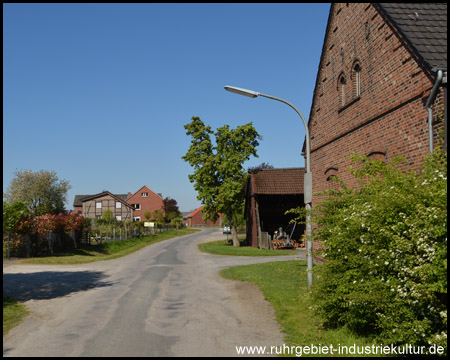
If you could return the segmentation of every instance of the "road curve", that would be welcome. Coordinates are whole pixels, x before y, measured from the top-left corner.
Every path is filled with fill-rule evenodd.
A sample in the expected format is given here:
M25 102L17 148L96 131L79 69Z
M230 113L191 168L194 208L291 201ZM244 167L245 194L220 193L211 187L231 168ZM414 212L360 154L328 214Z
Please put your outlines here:
M3 268L3 293L25 302L32 313L19 325L3 337L3 356L61 356L65 357L106 356L140 357L145 356L237 356L236 346L270 346L283 344L283 336L275 319L273 310L253 284L222 279L218 274L219 270L236 265L304 258L304 255L276 257L246 257L210 255L198 251L197 243L225 238L218 229L207 229L197 233L176 238L154 244L122 258L80 265L24 265L16 264Z

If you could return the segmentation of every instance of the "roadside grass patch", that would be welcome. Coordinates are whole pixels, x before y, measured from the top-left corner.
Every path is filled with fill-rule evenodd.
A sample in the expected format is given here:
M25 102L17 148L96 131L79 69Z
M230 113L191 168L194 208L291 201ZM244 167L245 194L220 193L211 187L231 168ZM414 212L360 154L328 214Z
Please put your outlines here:
M66 265L81 264L118 258L127 255L143 248L149 245L176 237L191 234L200 230L184 228L177 230L170 230L163 233L125 240L109 242L95 245L84 245L82 248L56 253L52 256L44 257L38 257L22 260L20 264L49 264Z
M355 345L360 347L373 345L369 339L358 337L345 329L324 329L321 325L321 320L313 314L312 301L307 290L307 268L306 261L294 260L232 267L220 271L220 275L228 279L250 282L258 286L275 311L277 320L285 334L285 344L289 346L328 346L333 345L334 350L340 346L345 346L349 347ZM343 354L339 355L336 350L332 356L359 356L361 355ZM310 355L306 356L329 356L332 354L324 355ZM295 352L289 356L296 356Z
M274 256L293 255L297 253L295 251L285 250L274 250L258 249L244 244L246 238L239 238L240 243L240 247L236 247L226 241L228 240L222 240L204 243L197 245L200 251L212 254L218 255L241 256Z
M9 297L3 295L3 335L8 334L9 330L18 325L29 313L28 309L24 305Z

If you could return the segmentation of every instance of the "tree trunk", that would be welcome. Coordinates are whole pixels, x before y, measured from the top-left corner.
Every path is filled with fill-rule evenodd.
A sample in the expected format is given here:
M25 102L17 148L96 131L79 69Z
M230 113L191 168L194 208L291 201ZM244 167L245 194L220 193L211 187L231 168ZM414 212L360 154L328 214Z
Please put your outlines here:
M240 245L237 234L237 229L232 219L232 216L229 214L227 214L227 217L231 231L231 235L233 244L233 246L237 247L241 246Z

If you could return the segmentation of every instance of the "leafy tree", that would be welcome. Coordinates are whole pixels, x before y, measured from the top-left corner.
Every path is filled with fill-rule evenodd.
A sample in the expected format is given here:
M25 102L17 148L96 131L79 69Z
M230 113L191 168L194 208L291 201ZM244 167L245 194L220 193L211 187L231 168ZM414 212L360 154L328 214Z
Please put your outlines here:
M147 211L144 212L144 216L148 222L150 220L152 216L151 212L147 210Z
M151 213L151 216L152 220L158 224L164 224L165 222L164 214L162 209L157 209Z
M194 183L194 187L198 194L197 198L206 206L203 208L204 218L216 221L220 213L225 214L232 231L233 246L239 246L234 215L242 211L245 193L244 185L248 175L242 164L252 156L257 157L256 148L261 138L251 123L239 126L235 129L230 129L229 125L221 126L214 134L210 127L204 124L199 117L192 117L192 121L184 126L188 135L192 137L191 145L188 151L182 158L194 168L194 173L189 175L190 182ZM214 146L211 140L213 134L215 135L216 145Z
M15 176L9 185L6 194L7 201L11 204L17 201L23 202L28 208L32 215L37 216L49 213L53 214L57 214L66 210L64 205L67 196L67 192L71 187L68 181L64 180L59 180L54 171L50 171L42 170L38 172L32 172L31 170L15 171Z
M22 202L16 202L9 204L4 201L3 204L3 233L5 234L8 232L16 232L20 223L28 218L29 212L27 206Z
M165 223L171 223L173 219L177 218L181 214L178 207L177 202L175 199L171 199L170 197L167 197L163 199L164 205L164 219Z
M111 225L116 224L117 222L116 218L115 218L112 210L108 209L103 212L102 217L101 219L104 224Z

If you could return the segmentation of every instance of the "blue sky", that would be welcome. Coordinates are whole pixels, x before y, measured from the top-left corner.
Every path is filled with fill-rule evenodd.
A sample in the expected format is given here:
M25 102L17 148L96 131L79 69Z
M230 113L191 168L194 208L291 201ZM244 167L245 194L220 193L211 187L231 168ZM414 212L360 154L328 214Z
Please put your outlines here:
M156 192L177 200L180 211L189 211L201 205L188 178L193 169L181 158L187 151L191 142L183 126L191 121L191 116L198 116L214 130L226 124L233 128L251 121L263 139L257 149L259 157L245 163L246 168L265 162L279 168L305 166L301 151L304 139L304 127L298 115L287 105L262 97L253 99L224 91L224 85L241 87L282 98L294 104L308 120L330 6L324 3L302 4L14 4L3 4L3 189L4 193L17 170L54 170L60 179L68 180L72 187L68 193L66 207L71 210L75 194L95 194L105 190L115 193L135 192L144 185Z

